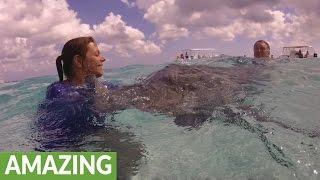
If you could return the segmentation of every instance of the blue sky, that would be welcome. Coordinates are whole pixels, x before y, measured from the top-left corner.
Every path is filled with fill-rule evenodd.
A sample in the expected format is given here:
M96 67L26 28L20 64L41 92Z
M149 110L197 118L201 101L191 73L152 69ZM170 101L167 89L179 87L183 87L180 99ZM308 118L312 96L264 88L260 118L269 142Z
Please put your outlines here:
M79 18L85 23L92 25L102 23L106 15L112 12L115 14L120 14L123 20L131 26L143 31L147 37L151 36L154 31L155 33L155 26L143 18L144 13L136 7L129 7L124 3L119 0L99 0L93 1L79 0L68 0L71 9L75 10L77 13ZM148 58L142 63L157 63L165 61L171 61L175 54L177 50L191 48L214 48L218 51L222 53L230 54L235 55L251 54L252 45L256 39L252 39L251 41L245 40L238 36L234 41L227 41L227 42L212 38L208 39L203 39L199 40L184 38L175 41L166 45L161 55L156 57L158 61L154 60L150 62ZM219 41L219 44L214 42ZM130 64L132 62L126 62ZM149 57L153 58L154 56Z
M142 30L147 37L150 37L155 30L155 26L144 18L144 13L136 7L129 7L124 3L118 0L99 0L93 1L79 0L68 0L71 9L77 12L78 17L85 23L92 25L100 23L104 21L105 16L111 12L115 14L120 14L125 22L129 22L127 24L138 29ZM161 55L154 55L150 57L144 57L143 60L137 61L133 59L130 60L126 59L117 60L122 62L117 63L113 60L109 61L106 65L111 67L115 67L130 64L140 63L147 64L155 64L165 62L170 62L174 56L177 50L181 49L194 48L214 48L218 51L222 53L230 54L235 55L247 55L251 53L252 47L253 42L254 44L255 38L250 41L241 39L241 37L237 37L234 41L230 41L226 42L222 41L213 39L203 39L199 40L184 38L178 40L165 46ZM218 43L212 43L212 41L221 41Z
M79 18L84 22L92 25L101 23L105 19L106 15L112 12L115 14L121 14L125 22L129 22L130 25L139 29L143 29L145 34L150 35L155 31L154 26L143 18L144 13L138 10L137 7L128 8L128 6L119 0L97 0L93 1L81 0L68 0L70 8L77 12Z
M320 10L320 1L316 0L303 1L297 0L245 0L241 1L235 0L205 0L199 1L187 0L52 0L0 0L0 40L4 43L0 48L0 81L20 80L29 77L56 74L55 65L55 58L60 55L63 44L71 38L90 35L96 39L102 52L108 59L104 68L114 68L134 64L158 64L172 61L178 50L189 48L214 48L217 52L232 55L253 55L252 47L255 41L263 39L269 42L271 46L271 52L276 57L281 55L282 46L299 45L312 45L316 51L320 49Z

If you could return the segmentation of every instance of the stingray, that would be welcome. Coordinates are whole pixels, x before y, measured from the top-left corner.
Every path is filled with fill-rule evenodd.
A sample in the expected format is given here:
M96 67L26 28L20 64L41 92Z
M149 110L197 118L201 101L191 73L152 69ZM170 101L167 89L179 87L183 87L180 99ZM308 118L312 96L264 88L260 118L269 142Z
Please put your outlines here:
M160 70L150 75L139 83L131 85L123 86L117 89L105 91L102 87L97 86L97 92L95 99L95 107L101 112L110 112L133 107L143 111L162 113L175 117L175 122L182 126L197 126L207 119L216 107L228 104L235 102L238 93L242 91L255 77L262 68L258 66L247 66L227 68L217 67L212 67L204 65L196 65L192 66L175 64L171 64ZM190 116L192 120L197 118L199 122L191 122L187 120Z
M176 125L192 128L199 128L204 122L218 119L213 117L213 113L218 112L224 116L222 122L226 125L234 125L253 133L255 133L264 145L272 158L281 165L292 168L294 164L285 154L280 147L271 142L266 136L267 130L260 125L254 125L242 118L240 114L233 111L228 105L236 103L242 100L251 93L260 93L253 85L269 78L262 73L266 66L253 64L230 67L213 67L205 65L191 65L171 64L150 75L146 78L138 83L130 85L126 85L114 90L106 90L103 85L96 84L95 107L97 111L110 113L129 108L133 108L152 113L161 113L173 117Z
M150 75L140 82L132 85L123 86L118 89L111 90L107 90L102 86L97 84L95 100L95 106L99 112L113 112L129 108L136 108L140 110L155 113L161 113L175 117L174 122L180 126L198 127L210 117L213 111L222 106L235 103L240 104L248 96L261 93L255 86L264 86L263 81L270 81L269 76L263 73L267 69L273 67L258 62L252 61L253 64L230 67L212 67L205 65L191 65L171 64L160 70ZM311 138L320 137L320 131L303 129L290 125L278 120L267 116L261 115L261 110L251 106L247 106L239 105L239 108L255 118L259 122L272 122L283 128L292 130L292 131L303 134Z

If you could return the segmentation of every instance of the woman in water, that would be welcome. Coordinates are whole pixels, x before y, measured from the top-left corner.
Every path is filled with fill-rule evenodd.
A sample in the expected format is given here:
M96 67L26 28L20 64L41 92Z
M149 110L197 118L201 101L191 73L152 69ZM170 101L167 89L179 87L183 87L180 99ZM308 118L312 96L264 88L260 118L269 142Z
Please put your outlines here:
M99 50L95 41L92 37L80 37L73 39L69 40L64 46L62 50L62 54L56 58L56 63L57 69L59 76L59 82L53 84L51 88L63 86L80 86L84 85L86 77L90 76L101 77L103 74L103 65L105 58L101 55ZM62 95L62 93L57 92L54 96ZM64 74L67 80L63 80L63 74Z
M79 133L87 131L94 126L99 125L99 122L103 122L104 118L101 114L96 111L93 105L95 88L92 82L95 78L100 78L103 74L103 64L106 60L101 54L94 39L91 37L79 37L68 41L63 47L61 55L57 57L56 64L59 76L59 81L51 84L47 89L45 100L40 104L38 114L37 127L40 134L42 147L46 149L52 147L52 141L62 143L61 139L72 141L71 139L78 136Z
M61 55L57 57L56 64L59 76L59 81L51 84L47 89L45 100L40 104L36 124L35 135L37 143L35 150L40 151L113 151L119 153L118 162L118 179L126 179L134 173L142 156L143 149L143 145L133 140L133 134L126 132L122 132L111 126L105 125L106 114L99 111L95 108L95 102L96 94L102 94L101 91L105 92L108 90L117 89L118 86L105 82L99 83L94 79L103 76L103 65L105 58L101 55L96 42L92 37L79 37L68 41L63 47ZM122 139L128 139L123 143Z

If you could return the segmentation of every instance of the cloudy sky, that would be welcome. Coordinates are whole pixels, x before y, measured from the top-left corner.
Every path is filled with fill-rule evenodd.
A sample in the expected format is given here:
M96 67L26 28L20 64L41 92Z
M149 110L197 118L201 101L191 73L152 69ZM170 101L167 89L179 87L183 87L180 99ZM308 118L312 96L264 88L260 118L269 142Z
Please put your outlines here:
M270 42L272 54L276 56L281 55L281 46L298 45L312 45L318 53L320 49L320 0L314 0L217 0L86 0L0 0L0 40L2 44L0 48L0 81L7 81L18 80L34 76L56 74L55 63L55 58L60 55L63 44L68 40L75 37L91 35L96 39L102 52L108 60L104 68L111 68L134 64L157 64L172 61L177 50L187 48L215 48L217 52L232 55L242 55L253 56L252 47L254 42L260 39Z

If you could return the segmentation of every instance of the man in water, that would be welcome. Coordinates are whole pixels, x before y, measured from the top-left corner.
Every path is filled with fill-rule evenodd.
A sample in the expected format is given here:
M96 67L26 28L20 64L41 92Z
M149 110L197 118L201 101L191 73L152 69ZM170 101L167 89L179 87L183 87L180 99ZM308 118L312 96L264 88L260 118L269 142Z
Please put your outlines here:
M269 58L270 56L270 48L269 44L265 41L264 40L261 40L257 41L254 45L254 57L257 58Z

